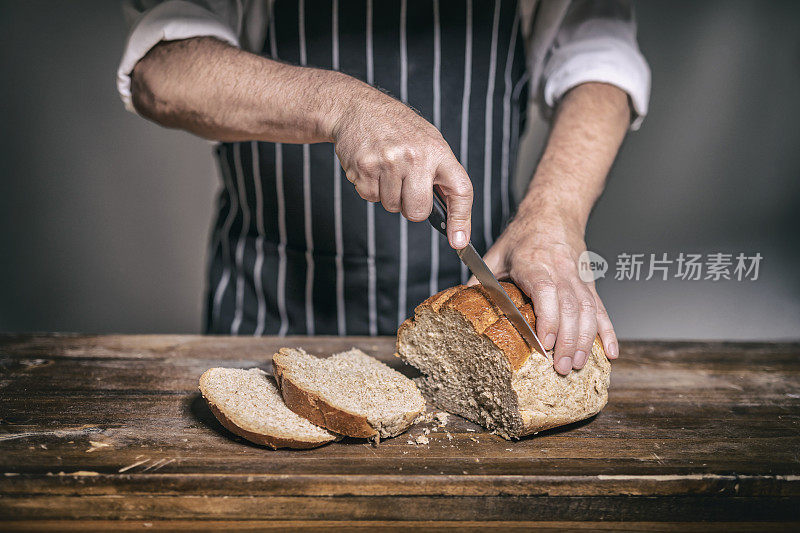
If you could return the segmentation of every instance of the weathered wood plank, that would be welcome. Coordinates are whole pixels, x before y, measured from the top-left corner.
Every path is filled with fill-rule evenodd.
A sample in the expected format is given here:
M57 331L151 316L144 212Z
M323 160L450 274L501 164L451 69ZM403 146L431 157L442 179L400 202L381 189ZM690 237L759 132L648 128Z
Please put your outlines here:
M0 499L0 515L22 520L45 519L76 519L165 520L180 519L274 520L405 520L412 516L468 521L495 520L558 521L579 520L589 512L599 519L603 517L620 521L671 521L684 516L692 521L798 521L797 498L770 498L699 496L693 498L668 496L651 497L621 496L544 497L540 496L361 496L331 497L327 496L269 497L244 495L218 496L197 495L171 496L157 494L125 495L108 494L100 496L89 495L71 496L47 495Z
M154 491L160 495L179 496L199 490L206 496L224 496L240 491L250 496L329 496L333 497L353 495L393 496L615 496L619 495L644 496L711 495L745 497L770 496L800 496L800 480L777 475L761 475L757 476L708 474L680 475L544 475L476 475L418 474L414 476L389 474L342 475L338 474L193 474L189 476L185 474L103 474L87 471L51 473L56 479L44 487L38 475L20 475L6 481L4 489L4 496L59 495L106 495L112 492L116 495L143 495Z
M536 531L545 533L552 532L614 531L635 532L665 532L700 533L721 531L730 532L797 531L800 527L800 522L740 522L736 523L682 522L614 522L478 521L358 521L292 521L280 520L258 521L220 521L216 520L200 521L175 520L159 521L109 521L105 520L67 521L32 520L7 522L3 524L8 532L49 531L63 532L80 531L190 531L195 532L226 531L363 532L406 532L412 527L429 533L454 532L465 533L491 531L515 532Z

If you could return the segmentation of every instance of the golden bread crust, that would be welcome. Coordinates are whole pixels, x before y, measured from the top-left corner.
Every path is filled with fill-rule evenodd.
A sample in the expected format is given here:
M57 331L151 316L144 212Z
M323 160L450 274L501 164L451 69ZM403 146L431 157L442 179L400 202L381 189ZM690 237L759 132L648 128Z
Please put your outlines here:
M503 352L513 371L519 370L535 351L530 348L516 329L493 302L480 284L469 287L460 285L446 289L426 299L415 309L415 315L427 309L436 312L446 309L451 309L461 314L474 328L477 333L487 338ZM514 303L532 327L535 328L535 317L530 299L514 284L509 282L500 282ZM409 318L400 327L398 334L413 324L413 318Z
M279 437L273 435L251 432L240 427L232 421L214 404L207 400L209 408L217 419L227 430L256 444L269 447L273 449L283 448L302 449L309 449L321 446L338 439L332 436L330 439L317 441L305 441L287 438Z

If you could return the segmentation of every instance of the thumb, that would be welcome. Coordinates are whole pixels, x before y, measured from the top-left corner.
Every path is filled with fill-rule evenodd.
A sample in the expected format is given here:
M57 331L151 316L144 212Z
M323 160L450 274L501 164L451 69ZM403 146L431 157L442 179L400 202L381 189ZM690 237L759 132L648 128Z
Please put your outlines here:
M437 185L442 194L447 205L448 218L447 223L448 239L452 248L461 249L469 242L471 230L471 212L473 197L473 191L471 182L464 168L451 156L450 161L441 164L437 170L433 185Z

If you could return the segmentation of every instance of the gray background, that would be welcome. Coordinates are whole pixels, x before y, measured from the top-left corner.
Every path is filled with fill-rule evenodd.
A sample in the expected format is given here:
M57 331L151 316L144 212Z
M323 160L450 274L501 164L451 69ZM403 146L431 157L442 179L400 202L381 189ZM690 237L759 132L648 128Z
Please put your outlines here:
M217 181L208 143L183 133L163 129L125 112L116 94L114 77L125 33L118 3L99 0L78 2L0 1L0 108L0 331L200 332L207 242ZM617 253L760 252L764 257L758 282L627 281L601 280L598 287L622 338L780 339L800 337L800 285L796 211L800 197L800 34L800 2L663 1L638 3L640 44L653 70L651 110L642 130L629 136L611 174L608 188L593 214L587 239L589 247L610 260L612 271ZM534 138L521 157L522 173L532 167L539 150Z

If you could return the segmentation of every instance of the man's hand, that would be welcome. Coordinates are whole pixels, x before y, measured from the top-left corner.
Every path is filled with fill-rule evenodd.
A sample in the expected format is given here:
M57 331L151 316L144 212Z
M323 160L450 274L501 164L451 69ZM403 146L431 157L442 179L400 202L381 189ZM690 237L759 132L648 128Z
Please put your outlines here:
M536 316L535 331L548 351L555 346L554 359L556 371L565 375L573 369L581 369L588 359L595 337L598 332L610 360L618 357L618 342L610 319L592 283L586 283L579 278L577 267L578 257L586 248L581 234L563 220L542 218L534 219L516 218L484 257L486 263L498 278L511 277L526 294L531 296Z
M400 212L408 219L416 222L425 220L431 212L434 185L438 186L446 201L448 214L448 238L452 248L462 248L469 242L471 223L470 219L473 194L471 182L467 174L440 133L435 127L402 103L376 90L366 98L354 102L353 111L344 113L334 129L333 135L336 152L349 180L362 198L371 202L381 202L384 208L391 212Z
M554 348L554 367L560 373L566 375L573 369L581 369L590 355L592 344L598 331L609 359L616 359L619 354L618 342L609 317L592 283L584 283L578 275L577 264L579 255L586 250L584 234L590 211L603 189L606 177L629 125L630 115L626 94L618 88L600 83L587 83L574 88L565 96L558 109L546 148L527 193L511 223L485 256L487 264L497 277L509 277L532 299L536 318L536 332L547 350Z
M284 64L240 50L212 38L201 37L160 43L138 62L132 74L132 92L134 105L140 114L164 126L183 129L209 139L226 142L253 140L292 143L333 142L347 176L362 197L373 202L381 201L388 211L399 212L412 221L424 220L431 211L434 184L440 188L448 207L448 238L453 248L462 248L469 241L472 189L470 180L437 129L405 105L363 82L339 72Z

